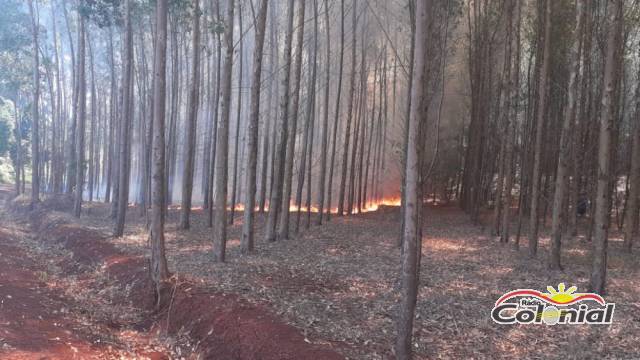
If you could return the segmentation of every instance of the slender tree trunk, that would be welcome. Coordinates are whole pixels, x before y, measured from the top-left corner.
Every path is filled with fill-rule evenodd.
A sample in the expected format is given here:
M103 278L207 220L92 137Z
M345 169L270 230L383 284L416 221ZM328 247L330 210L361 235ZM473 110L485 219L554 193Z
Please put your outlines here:
M180 228L184 230L189 229L190 225L190 218L192 199L194 171L196 144L196 139L197 121L199 98L200 72L200 15L200 1L196 0L195 3L193 24L194 24L192 49L193 51L193 63L191 68L192 72L191 81L189 115L186 123L185 136L185 150L184 154L185 158L182 179L182 194L180 224Z
M97 101L96 84L93 49L89 40L87 44L89 48L89 54L91 70L91 112L90 135L90 141L89 148L90 152L88 189L89 193L89 202L93 201L97 171L96 170L96 152L96 145L97 121L98 123L97 114Z
M316 75L317 69L317 49L318 45L317 32L318 25L317 12L317 0L313 0L314 12L314 28L313 43L311 46L311 51L308 57L308 69L309 73L308 78L308 85L306 111L305 116L306 120L303 132L302 151L299 166L296 194L296 203L297 209L294 233L299 231L303 190L307 168L307 155L310 143L313 139L312 131L315 114ZM309 181L306 187L311 188L311 179L309 176Z
M324 217L325 187L327 164L328 138L329 108L330 93L331 69L331 59L330 34L331 32L329 18L329 1L325 0L325 12L324 21L326 36L326 50L325 73L326 78L324 98L322 129L321 140L320 165L320 170L318 184L317 197L318 215L316 219L316 224L321 226Z
M283 186L286 150L288 134L289 106L289 99L290 71L292 59L292 40L293 36L294 0L289 0L287 14L287 30L285 38L285 51L283 55L284 65L283 70L282 87L283 91L280 104L280 120L277 125L278 131L278 137L274 157L272 189L269 204L269 212L267 222L267 228L265 232L266 241L276 241L276 232L283 194Z
M218 46L216 65L217 70L216 73L216 87L214 97L215 96L213 113L214 113L212 121L213 123L213 143L211 149L211 161L209 177L210 179L208 191L209 203L208 226L213 227L213 190L215 171L216 152L218 132L219 111L221 82L221 74L222 66L221 62L222 58L222 42L220 34L216 34ZM216 11L218 18L220 17L219 10L219 6L216 6Z
M636 89L636 104L635 125L633 126L631 160L629 182L629 194L624 223L624 242L623 246L627 252L631 252L633 241L638 231L638 213L640 198L640 82Z
M40 166L40 155L39 118L40 82L39 59L39 23L37 11L34 4L34 0L29 0L29 6L32 22L32 29L34 56L33 74L34 88L34 95L32 109L32 139L31 143L32 157L32 174L31 209L40 201L40 176L39 172Z
M244 211L244 218L241 242L241 250L244 254L254 250L254 214L256 187L256 176L258 145L258 135L260 106L262 63L265 33L268 4L268 0L261 0L255 26L255 45L253 57L253 64L251 92L251 106L247 138L247 173L245 179L246 197Z
M226 211L227 205L228 183L228 152L230 115L233 56L233 45L234 12L235 0L230 0L227 4L227 13L224 28L225 56L224 60L221 99L221 117L218 126L216 145L215 174L215 187L213 203L216 212L213 224L213 233L214 257L217 262L225 262L227 230Z
M562 224L566 223L567 218L564 205L568 183L568 178L570 155L570 146L572 139L571 129L572 129L577 106L578 84L578 78L580 70L581 37L584 15L584 7L582 1L576 2L576 23L573 42L570 54L570 73L568 89L567 109L562 124L560 139L560 147L556 174L555 189L553 201L552 227L551 238L551 251L549 265L550 269L562 270L561 257Z
M55 19L57 19L55 11L55 4L51 3L51 8L52 28L54 53L54 57L56 73L56 89L57 87L55 104L58 111L56 115L57 130L56 139L54 140L55 152L53 159L55 166L53 177L53 185L52 189L54 193L58 193L62 192L63 180L63 146L64 142L62 141L63 135L62 129L63 119L63 113L62 109L63 105L63 83L64 73L61 77L63 70L61 65L58 44L58 36Z
M350 80L349 101L347 113L343 151L341 171L341 178L338 199L338 215L340 216L344 215L345 189L347 178L348 155L351 127L351 123L353 116L353 106L355 95L356 56L356 48L357 16L356 12L357 8L357 2L354 0L352 8L352 39L351 70Z
M16 146L16 161L14 165L15 171L15 186L16 196L18 196L22 193L21 188L22 179L24 176L22 160L22 127L21 125L22 121L19 115L18 108L18 100L17 98L13 100L14 113L15 125L14 134Z
M125 221L129 195L129 179L131 163L131 133L133 121L133 41L131 18L131 0L125 0L125 27L123 65L124 70L123 75L122 88L123 86L122 115L120 126L120 136L121 142L119 150L119 161L117 203L116 222L114 228L114 237L121 237L124 232Z
M158 0L156 4L156 38L154 64L153 127L153 141L152 148L153 156L151 184L152 188L151 197L151 219L149 229L149 243L151 248L150 271L151 278L156 287L156 299L157 309L161 303L164 284L169 277L169 273L165 251L164 227L165 201L165 135L166 71L167 35L167 0Z
M513 64L511 68L510 93L510 108L511 118L507 125L507 140L505 155L505 187L503 201L502 219L500 235L502 243L508 243L510 235L512 192L515 174L514 157L517 128L517 122L519 115L519 96L520 60L521 1L517 0L514 5L515 18L512 29L515 44L513 47Z
M77 158L75 162L76 166L75 173L76 177L75 183L76 185L74 207L74 216L80 218L84 186L85 154L85 135L86 113L86 87L85 54L86 50L85 27L85 20L83 15L79 15L78 46L77 76L78 88L78 105L77 126L76 133L77 137L76 144L76 154Z
M345 20L344 0L341 0L341 13L340 20L341 18L340 35L340 57L338 69L338 81L336 98L336 102L332 135L332 145L327 189L327 206L326 210L327 220L330 220L332 208L331 209L332 199L332 189L334 173L333 175L335 160L338 128L340 116L340 104L342 89L342 84L344 57Z
M596 202L594 219L593 260L590 284L590 290L602 295L606 294L606 279L608 232L610 220L611 186L611 168L612 132L614 128L613 108L617 105L613 102L616 80L616 65L619 61L615 55L622 56L621 52L617 51L621 37L623 5L623 0L607 0L607 16L606 27L607 31L606 54L604 68L604 89L602 93L602 102L600 118Z
M291 95L292 99L292 106L290 120L288 123L288 142L286 148L285 163L283 185L283 197L281 201L281 214L278 232L279 239L289 239L289 233L290 204L292 189L293 167L295 152L295 143L297 132L297 127L299 107L302 58L304 34L304 24L305 10L306 6L305 2L300 2L298 13L298 22L296 27L298 30L296 48L296 53L293 72L294 78L293 87Z
M111 187L113 176L115 166L116 168L115 155L115 134L117 118L116 112L117 96L117 90L115 70L115 60L113 44L113 32L112 27L109 27L109 39L108 43L109 53L110 77L109 111L108 160L105 166L107 166L105 192L105 202L111 202Z
M229 221L229 224L232 225L235 218L235 211L238 195L238 174L240 166L238 162L243 160L239 153L240 146L240 142L242 106L243 80L243 64L244 60L243 55L243 46L242 35L238 45L239 49L238 54L239 65L238 70L238 86L237 107L235 133L234 150L234 162L232 182L231 201ZM243 35L242 9L241 3L238 3L238 15L239 33Z
M419 281L420 263L422 248L422 202L421 183L422 145L421 130L426 120L428 103L426 99L427 79L427 33L428 13L433 5L427 1L418 1L416 8L416 32L415 51L413 59L415 80L412 85L411 96L411 106L408 131L409 135L405 168L404 221L402 261L402 268L400 276L401 299L397 321L397 335L395 347L395 352L397 360L407 360L412 358L412 337L414 314L417 298Z
M76 125L78 109L77 106L77 100L78 94L77 81L76 60L71 32L70 18L66 6L66 1L63 1L62 6L67 29L67 33L72 62L71 72L72 84L72 117L69 129L70 133L68 137L69 140L67 146L67 161L70 161L67 165L66 180L66 193L71 194L74 190L76 177L74 172L76 169L75 159L76 160L75 150L76 146Z
M542 152L543 133L546 110L547 77L548 77L550 59L551 27L551 0L546 0L545 6L544 39L544 47L542 57L542 68L540 72L540 77L538 85L538 107L536 123L533 170L531 192L531 204L529 220L529 254L532 258L536 255L538 247L539 208Z

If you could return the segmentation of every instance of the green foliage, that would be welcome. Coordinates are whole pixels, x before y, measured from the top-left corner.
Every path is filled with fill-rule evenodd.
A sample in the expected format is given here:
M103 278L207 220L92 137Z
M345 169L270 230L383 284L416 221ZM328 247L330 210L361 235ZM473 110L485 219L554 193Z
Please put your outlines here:
M11 103L7 101L0 97L0 157L5 157L8 153L11 145L12 139L13 124L12 109Z
M27 90L30 85L31 73L31 50L30 20L24 2L17 0L0 0L0 44L0 95L8 98L15 99L20 91Z
M7 184L14 183L15 179L15 172L13 166L11 162L8 158L4 157L0 157L0 184Z
M77 10L80 15L88 19L99 27L105 27L114 25L118 25L122 23L121 18L122 17L120 4L125 2L121 0L85 0L78 3Z
M0 96L0 183L12 183L14 180L14 171L9 154L15 153L15 143L13 133L13 126L14 120L12 115L13 113L13 104Z

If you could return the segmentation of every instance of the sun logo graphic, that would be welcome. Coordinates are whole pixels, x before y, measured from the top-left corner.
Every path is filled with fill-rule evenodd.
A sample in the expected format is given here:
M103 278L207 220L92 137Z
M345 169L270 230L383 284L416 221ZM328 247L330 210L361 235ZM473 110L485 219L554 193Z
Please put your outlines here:
M492 320L499 324L544 324L548 325L563 324L611 324L615 307L615 303L607 303L602 296L594 293L577 293L577 286L566 287L564 283L560 283L557 287L547 286L547 293L531 289L519 289L508 292L499 298L492 309L491 316Z

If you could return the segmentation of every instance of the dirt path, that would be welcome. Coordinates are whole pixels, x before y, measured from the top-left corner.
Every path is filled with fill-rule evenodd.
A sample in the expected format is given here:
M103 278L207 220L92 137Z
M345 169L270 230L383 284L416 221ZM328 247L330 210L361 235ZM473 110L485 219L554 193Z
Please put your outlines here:
M6 214L4 205L0 204L0 359L169 359L164 350L157 345L153 345L150 338L134 332L129 334L129 340L122 340L123 332L91 318L89 309L82 308L75 300L65 296L64 282L58 281L54 270L51 266L53 260L51 256L46 257L35 249L30 248L33 244L25 224L17 222ZM4 202L7 196L6 192L0 191L0 203Z

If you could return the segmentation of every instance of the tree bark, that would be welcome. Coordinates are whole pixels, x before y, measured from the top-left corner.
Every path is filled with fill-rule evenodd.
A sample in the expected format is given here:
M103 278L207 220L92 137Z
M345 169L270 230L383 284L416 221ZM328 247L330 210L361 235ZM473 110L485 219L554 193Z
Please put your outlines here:
M613 101L614 89L616 81L616 65L618 61L615 55L622 56L617 50L621 36L623 0L607 0L607 16L606 27L607 31L606 54L604 68L604 88L602 94L602 103L600 116L597 181L596 199L594 220L593 255L592 270L590 282L590 290L604 296L606 292L606 279L608 232L610 220L611 184L611 165L612 131L614 127L613 109L616 105Z
M244 211L244 218L241 241L241 252L246 253L253 251L254 247L254 213L256 189L256 174L258 150L258 135L261 87L262 63L265 34L268 4L268 0L261 0L255 26L255 45L253 57L250 114L247 138L247 162L245 182L246 196Z
M149 229L149 243L151 248L150 265L150 274L156 290L156 305L157 309L162 303L162 291L165 283L169 277L169 273L165 251L164 227L165 209L165 118L166 96L166 64L167 42L167 0L158 0L156 7L156 38L154 63L153 128L153 139L152 150L153 154L151 186L151 219Z
M213 203L216 212L214 217L213 228L214 257L216 262L224 262L225 260L227 233L226 224L227 226L226 216L228 185L228 157L229 127L230 115L233 56L233 45L234 12L235 0L230 0L227 5L227 13L224 28L225 56L224 60L221 99L221 117L218 123L216 146L215 173L215 187Z
M31 143L32 157L32 174L31 209L40 201L40 176L39 172L40 166L40 155L39 118L40 82L39 59L39 28L37 10L34 5L34 0L29 0L29 6L32 22L32 30L34 55L33 75L34 87L34 91L32 111L32 139Z
M418 291L421 253L422 249L422 211L421 176L422 150L421 146L423 142L421 129L426 120L427 112L426 90L427 86L427 32L428 14L432 6L431 2L418 0L416 8L416 32L415 51L413 59L415 80L412 85L411 94L411 107L409 120L407 152L405 168L404 218L402 264L402 268L400 276L401 301L397 320L397 335L395 347L396 359L401 360L407 360L412 358L412 335L414 315Z
M571 131L573 124L577 106L578 84L578 78L580 70L581 36L584 18L584 4L580 1L576 1L576 23L573 42L570 53L570 73L568 89L567 109L562 124L558 162L556 173L555 189L553 203L551 242L551 251L549 265L551 269L562 270L561 257L562 224L566 222L567 218L564 208L567 188L570 156L570 147L573 135Z
M123 235L129 194L129 179L131 163L131 132L133 120L133 41L131 18L131 0L125 0L125 25L123 63L124 68L122 85L123 89L122 96L122 115L120 125L120 137L118 182L116 222L114 229L114 237L120 237Z
M201 14L199 0L196 0L195 3L193 25L194 24L192 43L193 59L191 79L189 115L186 123L185 136L185 147L184 158L185 164L183 169L182 182L182 194L180 224L180 228L184 230L189 229L190 225L190 218L192 199L194 171L196 140L197 120L199 100L200 70L200 18Z
M293 72L294 80L292 92L290 95L292 99L292 106L290 120L288 123L288 142L286 149L283 188L283 197L281 203L281 214L278 232L278 239L289 239L289 233L290 204L292 189L293 167L295 152L295 146L299 108L301 74L304 33L304 21L306 4L303 0L299 5L298 14L298 22L296 27L298 30L296 48L296 53Z
M327 188L327 212L326 210L327 220L330 220L331 214L333 175L335 160L337 140L337 135L340 116L340 104L342 89L342 84L344 57L345 20L344 0L341 0L341 13L340 20L341 18L340 33L340 57L338 69L338 80L333 128L332 133L332 145Z
M314 28L313 43L311 46L311 51L308 57L308 85L306 111L305 116L306 120L303 132L302 151L299 165L297 186L296 193L296 204L297 210L294 231L296 234L299 230L300 220L302 209L301 210L303 188L305 181L306 171L310 170L311 164L307 164L307 158L312 156L308 153L313 137L312 132L315 115L316 74L317 70L317 49L318 45L317 32L318 27L317 12L317 1L313 0L314 14ZM307 188L311 188L311 177L309 177ZM310 167L307 170L307 165Z
M511 211L512 191L514 180L514 158L517 124L517 120L519 116L519 89L520 67L520 44L521 10L521 1L517 0L514 5L515 19L512 30L515 44L513 47L513 64L511 68L510 92L509 96L511 97L510 106L511 118L507 125L507 140L505 155L505 189L504 189L502 217L500 237L502 243L508 243L510 235Z
M325 12L324 21L326 36L326 50L325 73L326 78L324 98L322 129L321 140L320 165L320 170L318 184L317 197L318 215L316 218L316 225L322 225L324 214L325 192L325 187L327 163L328 130L329 116L330 85L331 73L330 74L331 67L330 27L329 16L329 4L328 0L325 0Z
M280 120L277 126L278 130L277 143L274 155L273 175L272 188L269 204L269 210L265 235L267 241L276 241L276 230L282 202L286 148L288 135L289 97L290 73L291 63L294 11L295 0L289 0L287 14L287 30L285 38L285 50L283 55L284 65L282 71L283 72L282 85L283 92L281 97L280 110Z
M640 202L640 113L640 82L636 88L635 98L636 112L632 135L632 144L630 165L628 201L626 207L624 223L624 240L623 247L627 252L631 252L634 238L638 231L638 213Z
M541 167L543 134L546 110L547 77L548 77L550 59L551 27L551 0L546 0L545 6L544 47L542 57L542 66L538 86L538 107L536 123L533 170L531 192L531 204L529 220L529 256L535 257L538 247L539 206L540 194Z
M229 221L229 225L232 225L235 218L235 211L238 195L238 174L240 167L239 162L243 160L239 153L240 143L242 104L243 82L243 65L244 61L243 52L243 35L241 35L238 46L239 46L238 55L239 64L238 71L238 86L237 107L235 133L234 148L234 160L232 182L231 201ZM240 2L238 5L238 15L239 33L243 34L242 7Z
M76 167L75 174L76 177L75 182L76 186L74 204L74 216L79 218L81 214L81 208L84 188L85 152L85 135L86 113L86 87L85 54L86 50L85 27L85 21L84 16L80 14L79 19L78 44L77 78L78 86L78 107L76 137L77 135L75 152L77 157L75 163Z
M345 195L345 190L347 178L348 154L351 128L351 123L353 116L353 106L355 94L356 57L356 46L357 16L356 12L357 8L357 1L354 0L352 8L352 39L351 70L350 82L349 99L345 131L341 171L341 178L338 199L338 216L344 215Z

